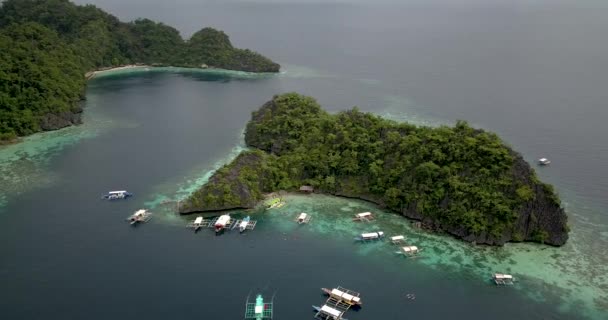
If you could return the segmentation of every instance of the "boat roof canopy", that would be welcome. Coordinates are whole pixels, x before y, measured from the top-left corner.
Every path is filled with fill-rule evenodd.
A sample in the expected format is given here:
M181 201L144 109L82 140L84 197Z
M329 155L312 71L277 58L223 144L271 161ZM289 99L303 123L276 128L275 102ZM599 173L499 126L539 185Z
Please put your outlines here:
M194 222L195 224L199 224L202 223L203 219L204 218L200 216L196 218Z
M544 162L548 160L547 158L540 158L539 161Z
M107 192L110 194L121 194L126 193L128 192L124 190L122 191L113 191Z
M301 213L298 218L301 219L303 219L307 217L307 213Z
M254 314L261 314L263 311L263 306L257 306L256 304L255 308L254 312L256 313Z
M372 232L374 233L363 233L361 236L364 238L368 238L377 237L380 235L376 232Z
M504 274L495 274L495 278L498 279L511 279L513 278L512 275Z
M370 216L373 214L370 212L362 212L364 213L359 213L355 215L358 217L365 217Z
M342 313L338 310L333 308L326 305L324 305L321 307L321 311L325 312L335 317L339 317Z
M391 240L403 240L404 238L404 236L402 235L398 235L400 236L395 236L391 237Z

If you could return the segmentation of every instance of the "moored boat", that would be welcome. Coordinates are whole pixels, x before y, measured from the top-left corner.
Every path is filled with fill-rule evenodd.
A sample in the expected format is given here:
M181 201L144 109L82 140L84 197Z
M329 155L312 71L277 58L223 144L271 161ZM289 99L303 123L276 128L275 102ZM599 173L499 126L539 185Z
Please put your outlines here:
M110 191L105 195L102 198L110 200L123 199L125 199L132 196L133 195L125 190L120 190L122 191Z

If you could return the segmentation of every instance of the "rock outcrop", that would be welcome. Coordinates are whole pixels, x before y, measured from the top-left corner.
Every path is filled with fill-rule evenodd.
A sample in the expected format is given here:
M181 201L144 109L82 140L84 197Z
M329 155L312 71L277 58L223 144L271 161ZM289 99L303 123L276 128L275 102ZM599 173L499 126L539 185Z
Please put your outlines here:
M214 174L208 183L190 197L180 208L181 213L243 208L252 208L263 198L263 194L280 190L295 191L302 185L313 185L317 192L366 200L420 222L424 228L438 232L444 232L469 242L492 245L502 245L508 242L534 241L557 246L564 245L568 238L567 217L556 194L551 186L539 181L533 170L521 155L502 143L497 136L459 122L456 127L422 128L387 121L355 110L336 115L330 115L322 111L313 99L292 94L275 97L255 112L247 126L245 138L247 145L256 149L244 153Z

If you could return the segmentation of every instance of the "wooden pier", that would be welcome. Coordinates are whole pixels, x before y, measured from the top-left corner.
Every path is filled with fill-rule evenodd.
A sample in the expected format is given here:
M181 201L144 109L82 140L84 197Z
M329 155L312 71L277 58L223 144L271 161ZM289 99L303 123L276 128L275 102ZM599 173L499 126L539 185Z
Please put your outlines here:
M324 305L320 307L314 306L312 307L316 310L315 319L330 320L345 320L342 315L352 307L356 305L361 305L360 293L338 286L337 288L331 289L322 288L321 290L329 295L329 296Z

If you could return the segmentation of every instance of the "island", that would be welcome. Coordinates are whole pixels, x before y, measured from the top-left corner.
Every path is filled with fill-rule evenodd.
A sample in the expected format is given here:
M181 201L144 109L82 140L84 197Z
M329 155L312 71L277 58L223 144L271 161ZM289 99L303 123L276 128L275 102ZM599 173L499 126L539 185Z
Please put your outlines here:
M92 5L80 6L65 0L5 0L0 3L0 131L0 143L41 131L54 130L80 123L86 82L85 74L91 71L135 64L155 66L167 66L201 68L217 68L250 72L279 72L280 65L251 50L235 48L224 32L211 28L205 28L193 34L188 40L184 40L175 28L147 19L140 19L127 23L121 22L114 16Z
M568 238L567 216L556 193L551 186L540 181L534 171L522 156L503 143L497 135L480 129L473 128L461 120L453 126L428 127L396 122L368 113L364 113L355 108L335 114L326 113L314 99L293 92L274 97L253 114L246 127L245 141L249 149L214 173L206 184L180 203L179 212L185 214L198 212L253 208L269 193L279 191L297 191L303 185L313 187L315 192L366 200L420 222L424 228L453 235L466 241L479 244L502 245L508 242L532 241L557 246L564 245Z

